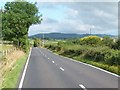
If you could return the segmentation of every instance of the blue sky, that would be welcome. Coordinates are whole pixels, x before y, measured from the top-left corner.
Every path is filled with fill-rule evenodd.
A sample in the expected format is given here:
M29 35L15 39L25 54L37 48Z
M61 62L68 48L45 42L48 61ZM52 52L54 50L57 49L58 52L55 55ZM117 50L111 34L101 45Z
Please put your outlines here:
M41 24L31 25L29 29L29 35L32 35L44 32L45 33L53 32L70 33L77 33L82 34L89 33L91 27L91 29L93 34L108 34L117 35L118 33L118 5L117 0L110 0L107 2L109 0L104 0L105 2L96 2L93 0L95 2L90 2L86 1L87 2L81 2L82 0L79 2L73 2L72 0L69 2L56 2L55 0L51 2L49 2L46 0L43 1L45 2L38 2L37 5L38 8L40 13L43 15L43 20ZM0 8L2 5L3 7L5 2L3 0L3 3L0 3ZM35 2L31 0L30 0L30 2Z

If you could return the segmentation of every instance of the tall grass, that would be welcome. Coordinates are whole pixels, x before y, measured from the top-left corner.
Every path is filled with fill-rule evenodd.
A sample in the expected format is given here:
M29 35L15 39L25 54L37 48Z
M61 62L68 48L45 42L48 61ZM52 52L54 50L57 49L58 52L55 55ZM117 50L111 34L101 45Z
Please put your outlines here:
M13 67L10 71L6 72L5 76L4 77L3 76L4 80L1 87L0 88L16 88L17 83L22 69L27 59L28 54L27 56L27 54L25 55L16 61L16 62Z

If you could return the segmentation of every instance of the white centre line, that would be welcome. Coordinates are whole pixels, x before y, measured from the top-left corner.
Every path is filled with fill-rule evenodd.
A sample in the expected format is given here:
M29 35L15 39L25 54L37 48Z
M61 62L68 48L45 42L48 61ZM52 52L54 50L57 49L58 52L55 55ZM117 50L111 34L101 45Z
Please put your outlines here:
M53 60L52 63L55 63Z
M78 85L84 90L87 90L85 86L81 84Z
M64 71L64 68L60 67L60 70Z

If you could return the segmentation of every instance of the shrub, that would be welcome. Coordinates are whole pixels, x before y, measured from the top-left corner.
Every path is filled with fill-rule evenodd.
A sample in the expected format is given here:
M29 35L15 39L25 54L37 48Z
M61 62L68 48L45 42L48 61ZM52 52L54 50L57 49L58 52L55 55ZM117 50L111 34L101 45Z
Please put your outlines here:
M111 38L107 36L105 36L104 38L103 36L102 43L102 44L107 46L112 47L113 43L114 43L112 38Z
M104 58L105 62L106 63L110 65L116 65L120 64L120 59L119 52L114 50L111 51L106 53Z
M119 64L120 66L120 51L112 49L106 46L102 47L104 46L96 46L92 47L94 46L84 45L73 44L63 43L59 44L61 43L57 44L59 45L49 45L48 48L54 51L56 51L62 54L62 55L66 56L66 55L70 57L80 56L86 59L91 60L97 62L102 62L109 65L117 65Z
M80 43L83 45L90 45L94 46L98 45L101 41L101 38L97 36L88 36L80 39Z

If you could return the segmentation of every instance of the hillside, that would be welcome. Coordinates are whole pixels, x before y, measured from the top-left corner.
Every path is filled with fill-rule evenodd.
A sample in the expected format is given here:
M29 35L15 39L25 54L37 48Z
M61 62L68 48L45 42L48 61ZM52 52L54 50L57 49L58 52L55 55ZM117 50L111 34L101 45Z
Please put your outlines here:
M73 34L59 33L45 33L44 36L44 38L59 39L65 39L76 38L80 38L91 35L89 34ZM35 37L39 38L43 38L43 34L38 34L34 35L28 37L30 38L35 38ZM101 37L107 36L114 37L116 37L112 35L100 34L90 34L93 35Z

